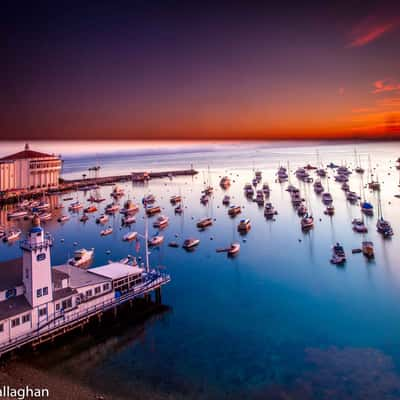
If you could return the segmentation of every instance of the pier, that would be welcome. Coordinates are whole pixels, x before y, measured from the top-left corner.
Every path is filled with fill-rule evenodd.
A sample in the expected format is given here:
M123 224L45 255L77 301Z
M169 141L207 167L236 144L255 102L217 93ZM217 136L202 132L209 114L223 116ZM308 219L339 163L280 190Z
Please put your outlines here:
M83 327L88 324L91 320L96 319L101 320L103 314L107 312L112 312L117 313L119 307L132 301L139 298L143 298L149 302L154 291L154 301L156 305L161 305L161 287L170 282L171 278L168 274L161 272L155 271L148 274L147 279L140 285L136 286L119 297L114 298L92 306L83 310L69 313L64 315L56 314L50 315L47 320L40 323L35 331L14 338L5 343L0 344L0 357L9 352L30 344L34 347L47 342L52 341L58 337Z
M58 187L44 189L22 190L15 190L0 193L0 205L17 203L21 200L41 197L44 193L49 195L53 195L75 190L82 190L86 188L89 190L92 187L130 181L134 182L143 183L152 179L169 178L180 176L193 176L199 173L196 169L190 168L191 169L150 172L134 172L126 174L102 177L94 177L74 179L65 179L61 178Z

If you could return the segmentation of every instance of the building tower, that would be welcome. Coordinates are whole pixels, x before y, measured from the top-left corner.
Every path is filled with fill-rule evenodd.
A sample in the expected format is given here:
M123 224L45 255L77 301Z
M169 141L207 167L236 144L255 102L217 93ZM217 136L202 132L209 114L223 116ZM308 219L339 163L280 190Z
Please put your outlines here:
M25 288L25 297L32 307L40 306L53 300L52 280L51 269L51 254L50 249L52 240L45 236L43 228L40 225L40 218L36 215L33 219L31 229L26 240L21 243L21 248L23 251L23 281Z

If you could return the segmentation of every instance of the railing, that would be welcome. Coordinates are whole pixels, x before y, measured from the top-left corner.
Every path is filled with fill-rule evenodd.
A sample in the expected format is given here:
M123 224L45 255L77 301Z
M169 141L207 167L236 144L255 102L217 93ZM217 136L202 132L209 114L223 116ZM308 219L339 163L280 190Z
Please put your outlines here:
M20 241L20 248L23 249L30 251L33 250L40 250L45 249L51 246L52 246L52 239L48 238L47 238L42 242L36 243L32 243L28 240L25 239L25 240Z
M95 315L100 312L104 312L146 293L163 285L169 283L171 279L168 274L160 272L152 273L148 275L144 283L136 286L119 297L107 300L92 306L84 310L73 313L66 313L63 315L59 313L53 314L51 319L47 319L40 324L37 329L28 333L12 339L0 345L0 355L26 344L45 335L56 331L64 327L71 326Z

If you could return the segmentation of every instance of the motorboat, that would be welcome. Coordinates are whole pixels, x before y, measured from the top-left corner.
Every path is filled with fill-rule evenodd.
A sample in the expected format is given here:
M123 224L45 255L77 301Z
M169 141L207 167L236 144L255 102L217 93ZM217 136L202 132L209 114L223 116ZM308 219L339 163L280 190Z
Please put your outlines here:
M280 166L277 173L278 179L278 180L280 183L284 182L288 179L288 175L286 167Z
M200 202L204 205L208 204L209 200L208 196L206 194L202 194L201 199L200 197Z
M330 162L327 166L327 168L333 169L338 168L340 167L336 164L332 162Z
M393 235L393 230L389 222L381 217L382 218L379 218L376 225L377 229L377 231L385 237L389 237Z
M122 224L125 225L130 225L136 222L136 218L133 216L126 216L122 218Z
M171 196L170 200L171 204L175 205L176 204L181 202L181 196L179 195L173 195L175 196Z
M229 207L228 211L228 215L232 217L237 215L241 213L241 207L236 205L233 205Z
M225 195L223 198L222 203L224 205L229 205L230 203L230 197L229 195Z
M148 242L149 246L153 246L154 247L159 245L163 243L164 237L162 236L156 235L152 237L148 240Z
M169 219L167 216L161 215L157 217L156 221L154 221L153 226L153 227L158 228L164 228L168 225Z
M356 218L352 220L353 230L354 231L358 233L367 233L368 231L368 229L363 220L363 219Z
M174 212L177 214L182 214L183 212L183 208L181 204L179 204L176 208L175 206Z
M62 215L56 220L60 223L63 223L68 221L69 219L70 221L70 216L68 215Z
M69 211L77 211L83 208L83 205L78 201L74 201L76 202L71 203L69 207Z
M212 218L208 217L207 217L200 219L197 223L197 227L203 229L207 227L212 225L213 223L213 222Z
M87 265L92 262L94 254L94 248L88 250L84 248L82 249L76 250L73 257L72 258L68 260L68 264L78 267L84 266Z
M32 206L32 211L36 212L41 211L43 211L50 208L50 204L49 203L44 201L40 201L39 203L33 203L36 205ZM72 203L71 206L75 204L78 205L81 203L77 202L76 203ZM82 205L81 209L83 207Z
M106 206L105 211L106 214L113 214L119 211L120 207L119 205L114 203L111 203Z
M239 222L238 227L238 231L241 232L246 232L250 230L251 228L251 224L250 219L243 219Z
M48 221L52 219L52 214L49 212L42 212L44 213L40 213L38 216L41 222Z
M346 257L345 252L342 246L338 243L336 243L332 248L333 253L330 262L333 264L342 264L346 261Z
M121 214L127 215L132 214L138 211L140 207L131 200L129 198L124 204L124 206L120 211Z
M123 241L131 241L137 238L138 234L139 233L132 231L134 232L129 232L124 235L123 237Z
M105 229L100 232L101 237L102 236L106 236L112 234L113 230L113 228L111 227L109 227Z
M312 228L313 228L314 224L314 219L312 215L306 214L302 217L301 222L301 226L302 230L308 230Z
M84 212L87 213L93 213L97 211L97 207L94 205L90 205L84 209Z
M363 241L362 244L362 252L365 257L370 258L368 259L374 258L374 249L373 242L371 241Z
M235 242L237 243L232 243L230 247L227 251L228 256L230 256L232 257L238 254L240 250L240 243Z
M9 220L14 219L16 219L24 217L29 214L27 210L16 210L16 211L9 213L8 213L7 217Z
M183 248L187 249L191 249L197 246L200 242L200 240L198 239L193 238L189 238L185 240L182 246Z
M292 192L291 197L292 206L297 207L302 203L303 199L300 194L300 192Z
M83 213L80 219L81 222L85 222L89 220L89 218L87 214Z
M265 204L264 211L264 216L268 218L272 218L273 216L277 214L277 213L272 204L272 203L269 202Z
M111 191L111 196L115 198L122 197L124 194L124 189L117 185L116 184L113 188L112 193Z
M223 189L227 189L231 184L230 178L227 176L223 176L225 177L222 177L220 181L220 185Z
M109 218L107 215L103 214L102 214L96 219L96 223L100 224L104 224L104 223L108 222Z
M18 240L21 235L22 231L18 229L19 230L11 230L5 234L4 238L3 236L3 241L6 242L12 242Z
M161 212L161 210L160 206L156 205L147 205L146 208L146 214L149 216L154 215Z
M142 202L142 203L146 205L147 204L153 204L155 201L155 196L152 194L148 194L147 196L143 197Z

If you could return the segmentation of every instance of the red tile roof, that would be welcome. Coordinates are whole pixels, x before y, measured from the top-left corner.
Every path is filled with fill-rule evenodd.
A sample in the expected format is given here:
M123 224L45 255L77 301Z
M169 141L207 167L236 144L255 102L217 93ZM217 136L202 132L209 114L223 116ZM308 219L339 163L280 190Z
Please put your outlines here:
M7 156L0 158L0 160L5 160L3 161L10 160L30 159L32 158L43 158L54 157L54 155L38 152L30 150L23 150L23 151Z

